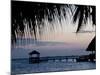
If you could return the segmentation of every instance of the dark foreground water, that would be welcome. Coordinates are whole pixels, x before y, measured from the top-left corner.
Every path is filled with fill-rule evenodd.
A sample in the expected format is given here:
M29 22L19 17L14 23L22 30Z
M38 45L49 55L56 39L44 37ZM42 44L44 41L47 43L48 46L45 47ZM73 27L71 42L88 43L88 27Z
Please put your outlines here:
M40 72L46 72L61 71L69 71L78 70L82 70L95 69L96 67L96 63L94 62L70 62L72 61L67 62L63 60L64 61L57 61L53 62L55 61L42 62L38 64L29 64L28 59L17 59L15 60L16 59L12 60L11 67L11 71L12 75L21 74L35 73Z

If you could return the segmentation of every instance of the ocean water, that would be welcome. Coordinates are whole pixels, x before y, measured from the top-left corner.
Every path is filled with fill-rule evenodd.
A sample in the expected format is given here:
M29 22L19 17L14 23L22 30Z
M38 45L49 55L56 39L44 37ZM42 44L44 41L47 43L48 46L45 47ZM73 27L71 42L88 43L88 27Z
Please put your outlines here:
M57 71L55 72L60 71L70 71L79 70L83 70L96 69L96 63L94 62L70 62L72 61L67 62L63 60L64 61L54 61L56 62L53 61L43 62L35 64L29 64L29 63L28 59L15 59L11 61L11 71L12 75L21 74L26 74L35 73L48 72L52 72Z

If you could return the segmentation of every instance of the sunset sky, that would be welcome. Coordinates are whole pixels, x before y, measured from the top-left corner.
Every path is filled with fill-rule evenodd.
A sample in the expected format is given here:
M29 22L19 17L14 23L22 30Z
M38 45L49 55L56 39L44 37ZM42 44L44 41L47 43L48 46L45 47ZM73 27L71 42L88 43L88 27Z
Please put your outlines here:
M90 42L93 38L95 35L95 27L93 27L91 19L88 19L87 24L83 26L79 32L77 33L76 33L78 22L78 21L74 24L72 23L72 19L73 17L67 9L66 12L67 15L64 18L64 15L62 15L61 22L58 20L57 14L56 16L57 12L55 15L55 17L53 21L53 22L50 23L47 19L46 16L43 20L44 27L42 29L42 33L43 34L39 35L39 30L37 27L37 33L36 35L38 40L37 42L31 39L35 36L34 35L30 35L29 29L28 25L29 26L27 22L23 25L25 25L25 31L24 29L25 34L24 38L30 38L30 40L26 40L19 42L21 41L17 41L16 45L13 47L12 48L12 58L24 58L28 57L28 53L34 50L36 50L40 52L41 56L58 56L67 55L65 56L70 55L81 55L88 54L87 50L86 52L85 50ZM36 25L38 21L36 19ZM74 11L74 6L73 9Z
M32 50L36 50L40 52L41 54L41 56L55 56L70 55L81 55L90 53L86 51L85 50L90 42L93 38L95 35L95 27L91 27L93 26L89 24L85 27L83 27L82 31L78 32L80 33L75 33L77 25L78 24L74 25L70 24L65 25L67 24L63 22L63 25L61 29L60 25L56 26L56 29L51 31L49 28L50 24L48 22L48 26L44 28L44 31L40 38L38 34L37 33L38 41L37 43L32 40L28 40L24 41L21 45L19 40L16 45L16 46L12 48L12 58L26 58L28 57L28 53L32 51ZM30 37L28 33L26 34L26 38L29 38Z

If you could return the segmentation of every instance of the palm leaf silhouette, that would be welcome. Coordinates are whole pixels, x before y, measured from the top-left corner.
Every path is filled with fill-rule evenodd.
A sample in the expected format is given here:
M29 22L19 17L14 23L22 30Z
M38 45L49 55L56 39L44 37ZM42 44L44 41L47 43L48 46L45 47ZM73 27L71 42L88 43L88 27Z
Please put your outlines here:
M78 19L78 25L76 33L77 32L81 31L79 30L82 29L82 24L85 24L86 26L87 20L88 18L89 20L92 16L92 25L96 25L96 7L94 6L76 6L77 8L73 17L73 22L75 23ZM95 45L96 39L95 41L96 37L96 35L90 43L87 49L85 50L90 51L95 51Z
M75 13L73 17L73 21L75 24L78 19L78 26L76 32L80 31L81 27L82 29L82 24L85 24L86 26L87 20L88 18L89 20L92 16L92 21L93 25L96 25L96 7L94 6L88 6L80 5L76 5L76 9Z
M60 13L61 6L64 6L64 4L54 4L48 3L50 4L46 3L39 3L35 2L35 3L30 2L18 1L11 1L12 8L11 9L11 20L12 18L11 25L11 37L12 43L16 42L16 39L18 34L22 37L24 34L25 24L23 23L28 22L29 30L30 28L30 34L33 30L34 34L33 32L34 36L34 39L37 39L36 35L37 33L36 28L37 26L39 30L39 34L41 35L43 27L44 27L44 25L42 21L46 16L49 22L52 22L53 21L55 12L55 8L57 11L57 15L59 19L60 22L61 20L61 16L62 18L61 11ZM87 21L87 19L91 19L92 16L92 25L96 25L96 7L94 6L77 5L75 5L75 9L76 9L73 13L72 9L74 8L71 8L71 5L66 5L69 9L70 7L70 10L73 15L73 23L76 23L78 19L78 26L76 32L80 31L80 28L81 30L83 24L86 25ZM65 17L65 15L66 11L63 8L63 13ZM38 24L36 24L36 19L37 21ZM53 27L52 25L51 27Z
M20 34L20 36L23 36L24 34L25 25L24 24L26 20L28 23L29 29L30 27L30 32L33 31L34 31L34 34L35 38L33 39L37 39L36 35L37 31L36 33L36 27L38 27L40 35L42 33L41 30L43 29L44 25L42 21L46 16L48 18L46 19L50 22L52 22L54 18L55 10L57 11L57 15L59 19L60 22L61 20L61 16L62 18L60 10L61 6L65 6L61 4L54 4L48 3L50 4L46 3L40 3L34 2L36 3L31 2L17 1L13 1L11 2L12 6L11 12L12 14L11 13L12 18L11 16L12 21L11 26L11 30L12 34L11 32L12 36L11 35L12 39L12 43L16 41L16 36L17 38L16 34ZM65 10L63 10L63 14L65 15ZM36 19L37 21L38 24L36 24ZM67 4L66 6L68 6ZM53 27L52 25L51 27Z

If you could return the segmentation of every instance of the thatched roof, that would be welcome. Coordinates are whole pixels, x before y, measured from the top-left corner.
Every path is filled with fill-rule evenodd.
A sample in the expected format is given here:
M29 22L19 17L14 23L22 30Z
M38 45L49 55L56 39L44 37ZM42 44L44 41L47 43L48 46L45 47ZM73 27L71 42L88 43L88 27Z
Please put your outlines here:
M29 55L36 54L41 54L37 51L35 50L31 52L30 51Z
M95 36L88 46L89 47L85 50L88 51L96 51L96 38Z

